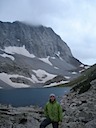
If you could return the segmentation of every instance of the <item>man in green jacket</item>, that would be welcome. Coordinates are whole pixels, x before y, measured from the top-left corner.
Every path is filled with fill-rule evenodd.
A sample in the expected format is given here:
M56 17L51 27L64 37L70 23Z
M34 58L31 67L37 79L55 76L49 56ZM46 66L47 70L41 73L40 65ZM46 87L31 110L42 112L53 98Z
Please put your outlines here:
M44 128L48 125L52 123L53 128L58 128L59 122L63 121L62 120L62 109L60 105L56 100L56 98L55 94L50 94L50 96L49 100L45 106L44 111L44 115L45 113L46 118L42 123L41 121L40 128Z

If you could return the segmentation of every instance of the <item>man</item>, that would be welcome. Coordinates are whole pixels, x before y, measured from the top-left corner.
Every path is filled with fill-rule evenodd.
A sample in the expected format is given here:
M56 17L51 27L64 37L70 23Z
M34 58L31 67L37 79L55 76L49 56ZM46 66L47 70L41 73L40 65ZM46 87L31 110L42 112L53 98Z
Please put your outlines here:
M48 125L52 123L53 128L58 128L59 122L63 121L62 120L62 109L60 105L56 100L56 98L55 94L50 94L49 100L45 106L44 111L44 115L45 113L46 118L42 123L41 121L40 128L44 128Z

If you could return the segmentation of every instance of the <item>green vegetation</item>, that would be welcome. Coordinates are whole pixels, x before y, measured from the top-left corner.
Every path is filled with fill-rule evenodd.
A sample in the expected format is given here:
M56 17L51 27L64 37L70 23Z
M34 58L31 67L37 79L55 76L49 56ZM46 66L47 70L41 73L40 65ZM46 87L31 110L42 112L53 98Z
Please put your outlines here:
M65 84L59 85L59 87L70 86L73 88L70 90L74 91L78 91L79 94L83 93L88 90L91 86L90 82L95 79L96 79L96 64L87 69L83 72L81 74L79 77L70 82Z

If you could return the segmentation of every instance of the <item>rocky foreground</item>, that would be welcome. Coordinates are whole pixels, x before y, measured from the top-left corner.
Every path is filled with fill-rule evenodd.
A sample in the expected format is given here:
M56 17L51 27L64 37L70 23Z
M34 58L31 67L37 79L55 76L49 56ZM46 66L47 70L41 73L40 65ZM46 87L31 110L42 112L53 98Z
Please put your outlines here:
M1 105L0 108L0 128L38 128L41 121L42 117L43 110L37 107L29 106L31 107L25 107L13 108L15 107Z
M91 82L91 86L89 90L87 92L80 94L77 93L79 92L72 92L64 96L61 102L62 102L62 106L65 111L65 112L61 128L96 128L96 80L95 80Z
M91 82L91 86L92 85L89 90L84 93L80 94L77 93L79 92L71 92L68 94L64 95L64 96L62 99L61 103L64 113L63 113L64 115L62 123L60 126L60 128L96 128L96 80L95 80ZM41 108L31 106L29 107L22 107L16 108L9 106L5 106L1 105L0 108L0 128L39 128L40 123L44 118L43 109ZM51 125L46 128L52 128L52 126Z

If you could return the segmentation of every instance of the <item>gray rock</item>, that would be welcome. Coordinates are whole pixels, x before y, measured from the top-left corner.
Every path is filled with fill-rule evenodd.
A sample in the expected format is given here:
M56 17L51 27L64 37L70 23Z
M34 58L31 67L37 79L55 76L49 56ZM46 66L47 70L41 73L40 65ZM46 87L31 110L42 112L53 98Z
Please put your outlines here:
M66 43L62 41L60 37L56 34L54 32L51 28L49 28L42 26L30 26L26 24L17 21L12 23L4 22L0 22L0 47L3 48L6 46L21 46L25 45L25 47L29 52L34 54L35 56L45 58L43 57L51 56L55 56L58 51L62 52L60 53L62 57L62 58L66 59L72 57L71 51L70 50Z
M19 79L19 83L21 81L21 83L29 83L27 84L31 87L33 87L37 84L43 83L42 86L43 86L46 81L42 82L42 80L31 70L36 70L40 69L50 74L53 74L57 76L69 76L70 78L70 80L80 75L80 73L79 71L81 70L80 65L82 64L80 61L73 57L73 56L70 49L66 43L60 38L60 36L55 33L51 28L42 26L43 25L36 26L30 25L17 21L12 23L6 22L0 22L0 74L1 73L12 74L10 75L17 74L31 79L33 74L36 78L38 82L37 83L28 81L23 79L23 81L21 77L17 78L11 78L11 80L16 82L16 80L18 84L18 80L17 79ZM30 54L34 54L36 56L33 58L27 57L23 55L21 55L17 53L13 54L5 52L4 49L6 47L10 47L8 46L13 46L20 47L25 46L25 48ZM50 60L51 65L39 59L42 58L47 58L45 57L49 57L49 62ZM8 56L5 58L1 56L2 54L6 54ZM9 56L9 55L15 59L13 60L7 57ZM72 72L76 72L78 74L72 74ZM47 77L45 74L44 77ZM58 79L54 81L58 81Z
M65 115L63 119L62 126L62 128L78 128L76 127L81 128L95 128L96 126L96 88L95 90L96 86L96 80L95 80L91 82L91 86L92 85L90 89L84 93L80 94L79 94L76 92L70 92L70 93L65 95L62 100L61 102L62 106L62 107L64 110L64 115Z
M9 106L10 107L6 106L2 106L1 104L0 109L0 128L35 128L39 127L41 119L41 113L43 113L42 109L35 107L35 108L31 106L30 107L26 107L16 108Z
M85 128L96 128L96 119L95 119L91 121L87 123L86 122Z

